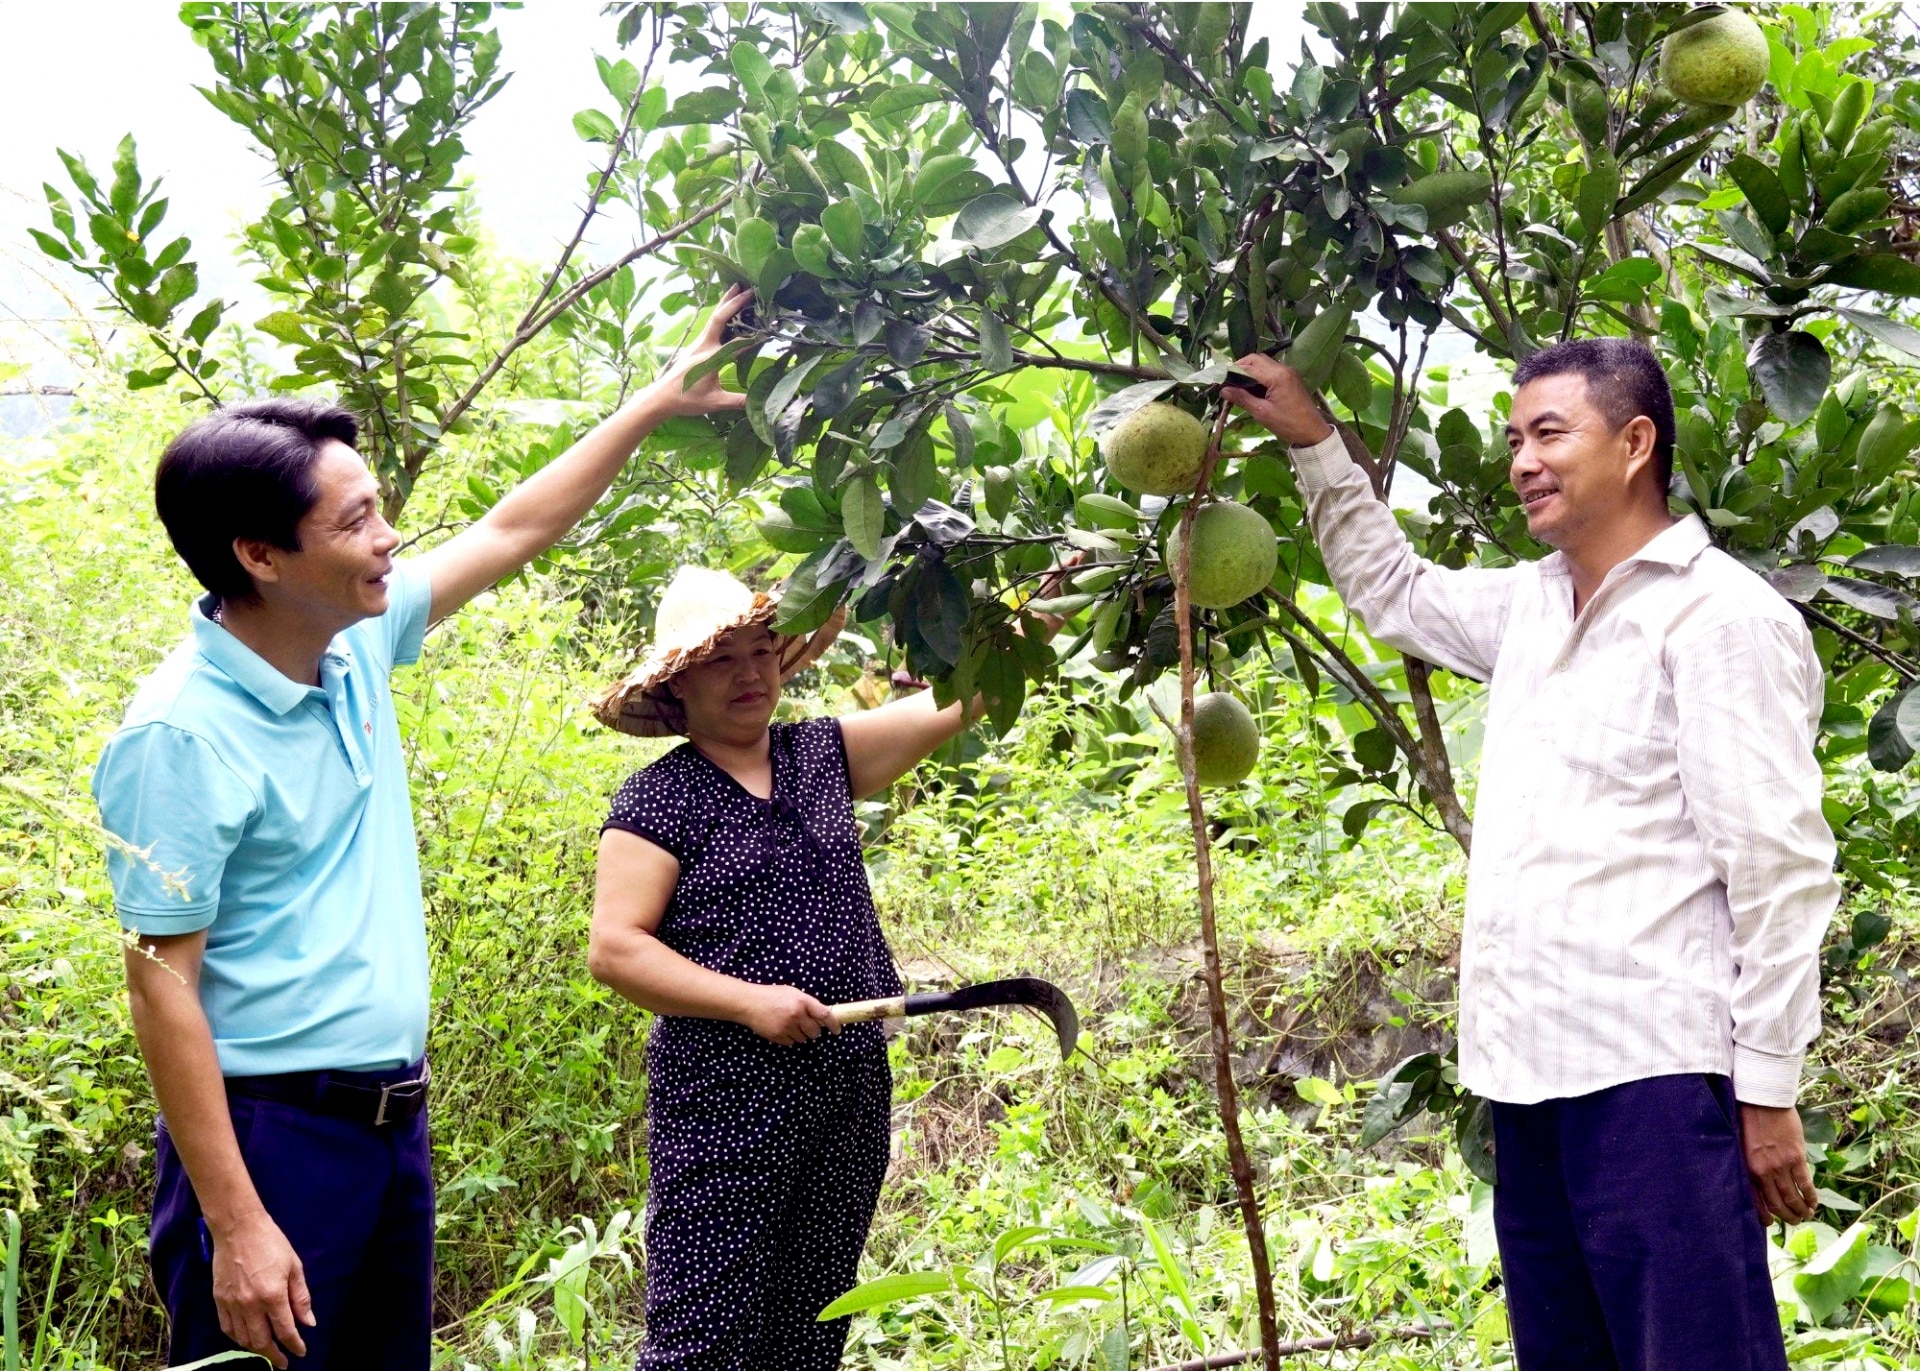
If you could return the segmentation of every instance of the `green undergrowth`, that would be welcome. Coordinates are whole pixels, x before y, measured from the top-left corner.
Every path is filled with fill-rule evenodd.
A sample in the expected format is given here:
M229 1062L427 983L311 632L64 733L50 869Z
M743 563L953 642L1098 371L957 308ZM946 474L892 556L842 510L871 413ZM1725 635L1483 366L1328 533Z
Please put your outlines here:
M1059 981L1082 1008L1085 1051L1063 1064L1044 1023L1008 1012L916 1021L895 1039L895 1160L868 1248L849 1364L870 1367L1145 1367L1253 1343L1251 1282L1213 1097L1186 813L1160 728L1146 704L1071 674L1000 743L974 743L862 811L877 900L908 979L925 987L1027 972ZM624 660L619 614L583 611L566 568L504 587L433 633L421 665L399 678L434 958L435 1169L440 1183L440 1350L446 1367L623 1367L634 1350L644 1279L644 1017L588 978L583 957L597 825L619 780L665 748L598 730L580 702ZM190 587L147 514L147 462L179 415L157 404L121 402L57 443L0 448L0 963L0 1205L20 1212L20 1320L11 1345L25 1368L152 1365L163 1332L144 1257L154 1111L127 1021L114 922L86 785L92 762L136 682L183 633ZM1317 1364L1403 1368L1499 1366L1507 1357L1483 1189L1424 1120L1371 1150L1355 1143L1373 1077L1393 1055L1446 1042L1463 866L1445 838L1406 816L1350 844L1325 786L1344 740L1336 717L1308 714L1280 672L1245 680L1269 741L1253 781L1212 801L1234 1055L1288 1339L1414 1329ZM1920 1346L1891 1282L1911 1278L1916 1180L1913 952L1919 924L1903 877L1879 892L1856 885L1835 941L1813 1092L1826 1211L1782 1252L1782 1285L1797 1355L1808 1364L1896 1365ZM801 685L791 710L850 709L865 662L851 643ZM1874 821L1898 842L1911 817L1896 796ZM1891 920L1882 939L1848 942L1862 913Z

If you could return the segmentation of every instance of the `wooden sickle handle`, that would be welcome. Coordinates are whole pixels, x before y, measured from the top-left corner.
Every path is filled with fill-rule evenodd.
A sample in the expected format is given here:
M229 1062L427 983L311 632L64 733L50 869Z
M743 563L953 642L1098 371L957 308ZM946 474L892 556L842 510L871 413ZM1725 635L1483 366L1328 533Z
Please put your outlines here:
M829 1006L836 1023L842 1026L850 1024L904 1017L906 1013L906 995L847 1003Z

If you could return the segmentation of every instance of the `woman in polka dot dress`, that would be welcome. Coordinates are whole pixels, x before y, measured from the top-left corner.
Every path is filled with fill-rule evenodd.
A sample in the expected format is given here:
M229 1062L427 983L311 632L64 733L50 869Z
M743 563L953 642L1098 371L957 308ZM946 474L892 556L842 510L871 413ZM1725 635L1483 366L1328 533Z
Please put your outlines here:
M647 1047L650 1178L646 1220L646 1329L640 1371L824 1371L839 1365L849 1320L817 1323L817 1312L851 1287L889 1158L890 1071L879 1024L835 1028L829 1004L898 995L902 988L877 920L862 862L853 801L880 793L967 724L959 703L940 710L928 691L850 716L770 725L783 682L826 648L838 622L805 641L771 633L774 604L724 574L689 568L678 573L656 616L655 646L638 669L596 703L601 720L631 733L683 733L688 741L631 777L618 791L602 832L589 958L593 975L657 1017Z

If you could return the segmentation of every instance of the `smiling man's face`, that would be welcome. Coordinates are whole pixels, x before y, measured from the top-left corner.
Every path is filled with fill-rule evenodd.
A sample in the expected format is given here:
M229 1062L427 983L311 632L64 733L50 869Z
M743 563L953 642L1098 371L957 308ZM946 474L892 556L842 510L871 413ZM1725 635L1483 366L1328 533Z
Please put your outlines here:
M324 441L313 465L316 502L296 527L299 549L272 551L277 573L271 595L277 603L335 631L384 613L388 606L387 579L400 538L381 514L378 484L359 454L338 439Z
M1522 386L1516 394L1506 432L1511 455L1510 480L1526 511L1530 535L1551 547L1567 551L1631 515L1641 495L1636 488L1652 462L1652 421L1641 416L1616 429L1589 396L1587 379L1576 373L1543 376Z

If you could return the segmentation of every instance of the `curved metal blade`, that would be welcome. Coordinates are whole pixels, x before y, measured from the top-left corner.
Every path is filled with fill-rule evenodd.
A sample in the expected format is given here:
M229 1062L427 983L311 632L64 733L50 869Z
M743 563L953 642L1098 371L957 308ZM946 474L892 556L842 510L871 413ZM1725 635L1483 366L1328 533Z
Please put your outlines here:
M953 1010L966 1010L996 1006L1024 1006L1046 1015L1055 1029L1063 1060L1074 1052L1079 1030L1078 1014L1069 997L1056 984L1034 977L1016 977L961 987L951 991L907 995L905 1013L910 1016Z

